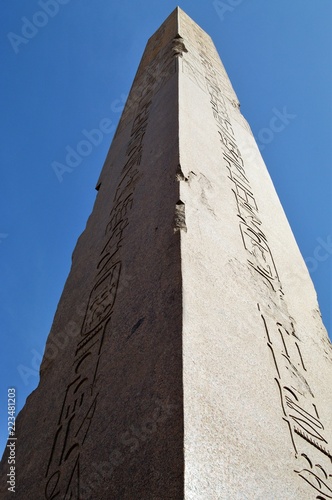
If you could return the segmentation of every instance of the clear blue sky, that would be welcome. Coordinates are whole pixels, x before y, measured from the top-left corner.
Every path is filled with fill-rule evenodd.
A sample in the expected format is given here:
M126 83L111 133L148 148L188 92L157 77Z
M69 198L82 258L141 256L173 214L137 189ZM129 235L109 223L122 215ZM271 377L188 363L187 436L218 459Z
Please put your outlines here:
M147 40L176 6L175 2L168 0L157 2L153 0L111 2L105 0L59 0L17 0L2 3L0 26L2 71L1 76L1 213L0 234L1 276L0 287L2 338L0 370L0 447L2 452L6 435L6 409L7 387L15 386L20 410L27 396L38 385L38 366L61 292L71 264L71 253L91 211L96 194L94 187L114 133L105 133L101 143L92 147L71 172L66 172L60 183L52 166L56 162L64 164L68 146L75 149L84 136L84 132L98 127L102 118L109 118L116 125L120 116L120 108L130 87ZM307 262L317 291L325 325L332 332L330 308L331 300L332 242L331 208L332 62L332 0L220 0L218 13L212 1L184 0L178 4L212 36L241 102L241 108L260 144L265 146L262 152L302 253ZM285 109L294 116L281 132L271 134L269 124L276 112Z

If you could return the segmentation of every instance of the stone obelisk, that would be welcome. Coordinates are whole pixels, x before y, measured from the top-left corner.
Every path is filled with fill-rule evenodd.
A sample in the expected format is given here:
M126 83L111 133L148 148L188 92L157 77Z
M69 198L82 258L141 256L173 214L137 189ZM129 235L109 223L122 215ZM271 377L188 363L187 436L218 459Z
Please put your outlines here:
M332 499L332 350L321 320L313 285L252 134L239 108L239 102L210 37L181 10L176 9L148 42L98 183L95 207L73 253L72 267L59 303L41 367L40 383L17 418L16 499L81 499L203 500L228 499ZM1 461L2 479L8 472L8 450ZM3 478L0 498L12 498Z

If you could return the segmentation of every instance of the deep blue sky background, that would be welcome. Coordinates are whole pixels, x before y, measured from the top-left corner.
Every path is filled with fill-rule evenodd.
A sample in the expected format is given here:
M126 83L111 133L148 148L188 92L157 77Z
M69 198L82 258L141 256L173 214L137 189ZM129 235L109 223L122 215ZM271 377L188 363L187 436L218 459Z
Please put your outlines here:
M97 128L102 118L109 118L116 125L120 116L119 107L129 90L147 40L177 5L172 0L152 0L111 2L107 0L68 0L53 17L34 16L41 8L36 0L17 0L2 3L0 30L2 70L1 75L1 157L0 290L2 335L0 369L0 449L4 447L7 427L6 410L8 386L16 387L19 410L23 405L27 396L38 384L38 366L61 292L71 264L71 253L91 211L96 193L94 189L113 134L106 134L102 142L70 173L65 173L60 183L51 165L54 161L65 163L66 145L75 148L84 137L82 131ZM240 100L242 110L259 142L276 110L284 109L297 116L266 145L262 153L302 253L307 262L317 291L325 325L332 332L330 309L332 264L331 188L332 84L332 0L225 0L218 16L212 1L182 0L179 5L212 36ZM22 36L23 17L44 24L27 43L18 43L15 51L8 37L9 31Z

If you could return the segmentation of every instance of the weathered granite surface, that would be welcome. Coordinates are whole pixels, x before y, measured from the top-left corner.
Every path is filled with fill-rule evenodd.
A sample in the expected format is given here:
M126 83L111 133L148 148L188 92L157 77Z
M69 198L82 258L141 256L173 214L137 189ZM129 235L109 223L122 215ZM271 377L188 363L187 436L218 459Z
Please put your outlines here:
M149 41L97 186L98 192L94 209L73 253L72 268L59 303L41 367L41 380L17 418L17 499L84 499L203 500L226 499L288 500L332 498L332 350L320 316L313 285L252 134L239 109L239 103L210 37L181 10L177 8ZM12 498L3 479L0 486L1 499ZM7 454L1 462L1 476L7 475Z

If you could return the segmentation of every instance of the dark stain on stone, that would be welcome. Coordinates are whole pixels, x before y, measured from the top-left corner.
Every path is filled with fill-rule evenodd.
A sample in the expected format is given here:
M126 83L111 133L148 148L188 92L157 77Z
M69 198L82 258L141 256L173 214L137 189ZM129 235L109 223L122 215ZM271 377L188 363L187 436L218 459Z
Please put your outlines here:
M130 338L132 336L141 325L144 322L145 318L144 316L143 318L142 318L132 327L130 335L127 337Z

